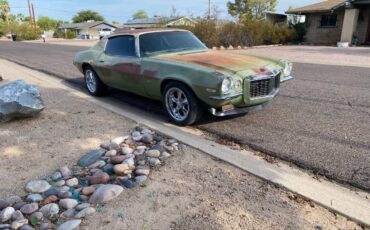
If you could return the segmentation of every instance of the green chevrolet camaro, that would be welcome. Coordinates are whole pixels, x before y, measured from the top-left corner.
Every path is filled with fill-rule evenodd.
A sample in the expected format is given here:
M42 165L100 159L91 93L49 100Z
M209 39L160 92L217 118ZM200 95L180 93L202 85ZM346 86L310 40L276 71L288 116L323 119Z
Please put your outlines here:
M149 98L162 101L165 109L171 121L179 125L187 125L192 124L200 118L205 110L216 116L225 116L245 113L262 108L279 93L281 83L291 79L292 64L286 61L272 59L227 52L209 50L206 46L189 31L166 29L147 29L145 30L130 30L117 32L104 38L93 47L77 54L74 60L74 64L84 75L87 89L91 95L100 96L107 92L107 86L131 92Z

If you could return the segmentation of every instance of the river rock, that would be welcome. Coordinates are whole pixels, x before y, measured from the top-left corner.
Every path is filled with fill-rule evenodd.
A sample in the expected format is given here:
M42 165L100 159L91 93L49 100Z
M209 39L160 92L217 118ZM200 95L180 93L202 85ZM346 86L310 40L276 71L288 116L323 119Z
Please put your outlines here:
M89 199L89 197L85 195L80 195L79 198L82 202L88 201Z
M82 189L82 194L88 196L89 196L95 192L95 188L91 186L87 187L86 187Z
M24 217L21 211L17 210L19 211L16 211L13 213L11 218L13 222L14 221L24 219Z
M8 207L4 209L0 212L0 223L3 223L11 219L12 216L15 211L16 210L12 207Z
M81 223L81 220L77 219L75 220L71 220L64 223L60 225L57 229L58 230L73 230L77 228Z
M152 149L148 151L145 153L146 156L152 158L156 158L160 157L161 154L159 150Z
M16 203L22 201L22 200L19 196L14 195L7 197L5 200L8 204L9 202L9 206L12 206Z
M127 188L130 189L134 188L136 185L133 181L128 179L129 180L126 180L122 181L122 185Z
M20 210L20 208L24 206L26 203L27 205L27 203L23 201L21 201L17 202L17 203L13 205L13 208L16 210Z
M88 177L89 184L93 185L96 184L104 184L108 182L110 178L108 174L104 172L100 171L96 173L92 176Z
M149 133L146 134L145 133L141 139L141 142L148 144L151 144L153 140L153 135Z
M20 211L24 214L29 215L35 212L39 209L39 207L38 203L29 203L31 204L27 204L22 207L21 207Z
M114 169L113 171L114 166L112 164L108 164L106 165L102 168L103 172L108 173L106 174L113 175L114 173Z
M31 117L41 112L45 108L42 100L41 99L41 94L35 86L27 84L24 80L17 80L0 86L0 122L4 122L9 121L15 118Z
M144 183L147 179L147 176L139 176L135 177L135 182L139 184L140 184Z
M51 188L44 192L43 194L46 198L47 197L51 196L56 195L58 194L60 190L56 188L52 187Z
M162 152L160 157L158 158L162 161L166 160L172 156L171 154L165 151L166 152Z
M26 201L29 202L39 202L43 200L43 197L39 194L31 194L27 196Z
M142 169L138 169L135 171L136 175L143 175L148 176L150 172L150 169L146 169L144 168Z
M41 208L40 209L39 211L43 213L43 216L48 218L52 216L57 215L59 212L59 207L58 205L54 203L51 203L46 205Z
M87 167L90 169L100 168L106 165L106 162L101 160L98 161L94 163Z
M57 181L62 178L62 176L61 172L57 171L58 172L54 172L51 177L54 181Z
M113 149L114 150L111 150L105 153L105 156L108 157L112 157L117 155L117 151Z
M0 199L0 210L1 210L7 207L11 206L7 201Z
M10 224L0 224L0 230L6 230L10 229Z
M34 228L27 224L25 225L24 225L18 230L34 230Z
M161 164L161 161L157 158L148 158L148 161L151 166L156 166Z
M56 182L55 183L54 185L58 187L61 187L65 185L66 184L65 180L60 180Z
M72 172L69 168L68 166L62 166L62 168L61 166L59 170L61 173L63 178L66 179L70 178L72 176Z
M78 162L78 165L81 167L87 167L92 164L99 160L99 158L103 156L105 154L106 150L102 149L98 149L90 152L81 158L80 159Z
M129 159L125 159L122 164L126 164L129 165L130 169L135 168L135 163L134 158L127 158Z
M122 176L126 174L127 174L128 171L130 171L130 166L127 164L118 164L114 166L114 170L115 174L120 175L118 176Z
M49 196L39 204L42 206L45 205L58 201L58 197L54 195L50 196Z
M58 193L58 197L62 199L70 198L72 195L73 194L69 191L59 191Z
M134 150L132 148L128 147L123 147L121 150L122 154L126 155L131 154L132 154Z
M37 212L33 213L30 217L31 222L33 218L34 219L38 221L39 222L43 219L43 215L42 212Z
M59 201L59 206L64 209L66 210L74 208L78 205L78 201L74 199L70 199L66 198L68 199L63 199Z
M29 181L26 185L25 189L27 192L34 193L42 193L48 190L51 186L47 181L43 180L32 180L34 181Z
M142 134L140 132L136 131L132 133L132 138L134 141L139 142L141 140L142 136Z
M95 208L91 207L88 207L84 209L79 212L75 215L75 218L80 219L92 214L96 212Z
M51 224L47 223L42 223L40 226L40 230L51 230L52 228L51 229Z
M123 189L121 186L115 185L102 185L96 190L90 198L89 201L89 203L94 204L102 204L107 202L117 197L122 193Z
M78 211L80 211L91 206L89 203L82 203L78 205L77 204L76 209Z
M20 219L22 220L13 221L11 224L11 229L15 229L15 230L19 229L23 226L27 224L28 224L29 220L28 222L28 219Z
M72 178L66 181L67 186L72 187L74 187L78 185L79 183L78 179L76 178Z
M70 209L68 210L67 210L61 213L60 217L64 219L69 219L74 218L75 214L76 214L76 210L74 209Z
M123 136L121 137L117 137L111 140L111 143L116 143L114 144L120 145L129 137L127 136Z
M167 151L166 150L164 146L160 144L155 144L157 145L154 145L150 148L153 150L157 150L161 152Z

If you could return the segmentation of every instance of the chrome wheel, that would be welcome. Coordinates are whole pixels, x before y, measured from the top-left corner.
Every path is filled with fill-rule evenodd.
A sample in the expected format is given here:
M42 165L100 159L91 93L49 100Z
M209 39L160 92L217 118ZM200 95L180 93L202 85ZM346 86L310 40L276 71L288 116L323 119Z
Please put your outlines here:
M177 121L182 121L186 120L189 114L190 107L188 99L184 92L180 89L175 87L169 89L166 93L165 98L165 102L166 108L171 117Z
M88 69L85 73L85 77L86 85L88 89L91 93L95 93L97 88L97 83L95 74L92 70Z

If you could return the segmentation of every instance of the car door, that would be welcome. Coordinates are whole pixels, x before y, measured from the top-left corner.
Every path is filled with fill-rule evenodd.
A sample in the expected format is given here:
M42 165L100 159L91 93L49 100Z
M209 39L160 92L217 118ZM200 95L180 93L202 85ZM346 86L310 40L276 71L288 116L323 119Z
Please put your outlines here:
M104 52L98 61L98 65L105 70L105 75L103 81L108 85L112 87L136 93L137 89L137 85L140 80L140 66L141 62L140 58L136 55L135 37L130 35L123 35L109 38L109 39Z

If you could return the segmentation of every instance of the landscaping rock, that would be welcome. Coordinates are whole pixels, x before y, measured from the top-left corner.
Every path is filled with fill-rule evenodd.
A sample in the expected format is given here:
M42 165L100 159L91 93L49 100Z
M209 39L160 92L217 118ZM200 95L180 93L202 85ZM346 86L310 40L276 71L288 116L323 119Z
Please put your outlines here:
M11 229L12 229L16 230L21 228L22 226L27 225L29 221L27 220L29 219L20 219L22 220L13 221L11 224Z
M114 150L111 150L105 153L105 156L108 157L116 156L117 155L117 151L113 149Z
M118 145L122 144L128 137L129 136L124 136L122 137L117 137L111 140L111 143L114 143Z
M47 181L43 180L32 180L34 181L29 181L26 185L25 189L27 192L34 193L42 193L48 190L51 186Z
M27 196L26 201L29 202L39 202L43 200L43 197L39 194L31 194Z
M0 210L1 210L7 207L11 206L8 202L4 200L0 200Z
M104 172L110 175L113 175L114 173L113 167L115 167L111 164L108 164L106 165L102 168L103 172Z
M151 144L153 140L153 135L152 135L149 133L146 134L145 133L141 139L141 142L148 144Z
M62 178L62 176L61 172L54 172L51 177L54 181L57 181Z
M71 230L75 229L81 224L81 220L77 219L79 220L71 220L64 223L60 225L57 229L58 230Z
M73 195L71 192L67 191L59 191L58 193L58 197L62 199L69 198Z
M148 158L148 161L151 166L156 166L161 164L161 161L157 158Z
M99 172L96 173L92 176L88 177L89 184L93 185L98 184L104 184L108 182L110 178L108 174L104 172L99 171Z
M121 194L123 190L124 189L120 186L116 185L102 185L96 190L90 198L89 201L89 203L94 204L103 204L115 198Z
M75 209L71 209L67 210L62 213L61 213L60 217L64 219L69 219L74 218L76 211Z
M24 214L29 215L35 212L39 209L38 203L30 203L32 204L27 204L22 207L21 207L20 211Z
M124 147L121 149L122 153L122 154L127 155L128 154L132 154L134 150L131 148L127 147Z
M136 131L132 133L132 140L138 142L141 140L142 136L140 132Z
M33 218L34 219L38 221L36 222L38 222L42 221L43 217L44 217L42 212L37 212L33 213L30 217L31 222Z
M28 84L22 80L18 80L0 86L0 122L5 122L17 118L29 117L34 116L42 111L45 107L41 99L41 95L36 87Z
M11 218L13 222L14 221L24 219L24 217L21 211L17 210L19 211L16 211L13 213Z
M85 195L89 196L95 192L95 188L91 186L90 187L86 187L82 189L82 194Z
M59 207L58 205L54 203L49 203L51 204L48 204L39 209L40 212L42 212L43 216L48 218L58 214L59 212Z
M138 176L136 177L135 178L135 182L139 184L143 184L147 179L147 176Z
M167 150L165 148L164 146L160 144L155 144L157 145L154 145L150 148L153 150L157 150L161 152L161 153Z
M117 176L122 176L128 173L129 170L130 172L130 166L127 164L118 164L114 166L114 170L115 174L119 175Z
M76 178L72 178L66 181L66 185L70 187L74 187L78 185L79 183L78 179Z
M9 206L12 206L18 202L22 201L22 200L19 196L13 195L5 199L6 202L9 203Z
M12 216L15 211L16 210L12 207L8 207L4 209L0 212L0 223L3 223L11 219Z
M106 162L101 160L98 161L94 163L87 167L90 169L93 169L100 168L106 165Z
M68 168L70 167L65 166L61 166L63 167L60 167L59 171L61 172L62 176L64 179L69 179L72 175L72 171Z
M148 176L150 172L150 169L138 169L135 171L136 175L143 175Z
M51 188L46 191L45 191L43 195L46 197L47 197L51 196L56 195L61 191L57 189L52 187L53 188Z
M75 215L75 218L80 219L92 214L96 212L95 208L91 207L88 207L84 209L79 212Z
M60 180L56 182L55 183L54 185L58 187L61 187L65 185L66 184L65 180Z
M160 157L161 153L159 150L158 150L153 149L148 151L145 153L146 156L152 158L156 158Z
M59 206L64 209L67 210L74 208L78 205L78 201L74 199L70 199L66 198L68 199L63 199L59 201Z
M10 224L0 224L0 230L6 230L10 229Z
M78 161L78 165L81 167L87 167L92 164L96 162L101 157L105 154L106 150L100 149L98 149L90 152L84 156Z
M34 230L34 228L29 225L24 225L19 229L22 230Z
M122 183L123 186L129 189L131 189L135 187L137 185L131 180L124 180Z
M76 205L76 210L79 211L80 211L87 208L91 206L89 203L83 203L79 204L77 207Z
M13 205L13 208L16 210L20 210L20 208L26 204L26 202L20 201L18 202L17 203Z

